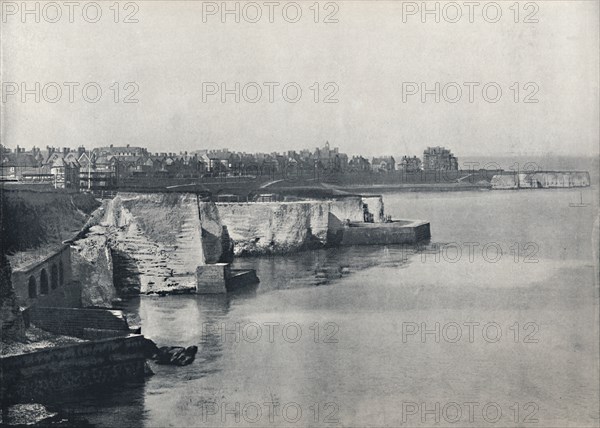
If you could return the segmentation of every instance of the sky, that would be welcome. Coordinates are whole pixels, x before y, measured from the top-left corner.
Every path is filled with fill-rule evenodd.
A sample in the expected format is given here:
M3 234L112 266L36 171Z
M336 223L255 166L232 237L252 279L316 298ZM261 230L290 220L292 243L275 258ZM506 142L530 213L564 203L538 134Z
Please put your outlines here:
M599 1L520 2L515 9L513 1L481 2L470 17L464 2L427 2L429 8L439 7L439 22L433 13L422 15L423 2L373 1L301 2L227 2L227 7L240 13L222 15L222 2L148 0L118 3L118 17L113 2L78 2L70 17L67 3L27 2L28 8L40 7L39 17L32 13L23 15L22 2L2 2L0 35L2 87L1 142L11 147L142 145L154 152L173 152L220 148L250 152L286 151L321 146L327 141L347 154L382 155L420 155L427 146L444 145L458 156L570 155L599 156ZM222 89L233 91L222 100ZM95 101L98 87L103 94Z

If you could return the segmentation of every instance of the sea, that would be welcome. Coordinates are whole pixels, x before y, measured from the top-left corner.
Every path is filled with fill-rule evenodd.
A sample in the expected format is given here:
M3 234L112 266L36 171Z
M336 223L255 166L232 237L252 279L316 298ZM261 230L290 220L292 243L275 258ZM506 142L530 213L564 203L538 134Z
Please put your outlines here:
M370 246L322 249L289 255L236 259L235 267L256 269L261 284L237 293L220 296L183 295L158 297L142 296L122 302L131 324L141 325L143 334L161 346L199 346L195 362L185 367L150 365L155 374L144 382L57 398L56 407L66 414L95 426L184 427L292 426L297 427L457 427L599 427L599 306L598 239L599 188L596 180L591 187L579 189L490 190L446 192L384 192L385 213L396 217L431 221L431 241L417 246Z

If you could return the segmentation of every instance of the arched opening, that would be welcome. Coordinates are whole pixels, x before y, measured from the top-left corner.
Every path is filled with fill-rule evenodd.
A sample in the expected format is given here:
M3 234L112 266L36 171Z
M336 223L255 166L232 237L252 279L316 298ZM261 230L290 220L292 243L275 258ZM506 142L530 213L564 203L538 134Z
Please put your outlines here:
M45 269L42 269L40 276L40 294L43 295L48 294L49 290L48 285L48 277L47 273Z
M56 289L58 286L58 280L59 282L58 275L58 269L56 265L57 264L54 264L51 269L51 287L52 289Z
M34 276L30 276L29 279L28 288L28 292L29 298L36 298L37 296L37 286L36 281Z
M61 286L64 285L64 271L63 264L62 260L60 261L59 262L59 283Z

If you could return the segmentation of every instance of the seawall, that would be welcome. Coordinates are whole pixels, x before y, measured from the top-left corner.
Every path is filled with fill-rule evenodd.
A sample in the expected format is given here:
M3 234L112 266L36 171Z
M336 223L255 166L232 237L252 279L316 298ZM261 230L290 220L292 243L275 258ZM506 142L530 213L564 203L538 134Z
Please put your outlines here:
M121 382L128 380L143 380L144 376L145 358L144 354L145 340L142 335L131 335L126 337L112 338L48 349L37 352L0 358L1 395L3 403L12 403L30 401L44 401L50 396L60 393L95 386Z

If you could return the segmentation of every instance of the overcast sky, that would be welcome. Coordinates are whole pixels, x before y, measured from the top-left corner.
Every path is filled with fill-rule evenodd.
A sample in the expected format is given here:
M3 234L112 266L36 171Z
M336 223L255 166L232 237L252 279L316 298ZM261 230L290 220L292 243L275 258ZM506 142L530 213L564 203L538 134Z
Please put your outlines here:
M96 24L85 21L81 6L75 9L71 24L67 5L58 1L63 17L55 24L56 10L50 7L40 11L40 24L34 15L21 15L21 2L3 5L1 41L3 93L2 141L10 146L144 145L152 151L175 151L225 147L241 151L280 151L314 147L327 141L350 154L421 154L427 145L446 145L459 156L548 154L565 155L598 155L599 139L599 38L597 1L537 2L537 9L522 2L516 24L512 1L499 3L503 16L494 24L496 9L475 9L472 24L464 5L462 19L452 24L457 9L447 8L437 24L433 15L408 15L412 4L388 1L340 1L331 5L321 2L317 24L311 2L301 2L302 17L294 24L295 6L283 10L284 1L275 7L271 24L268 7L259 2L263 18L254 24L245 21L255 17L257 8L241 10L239 24L233 15L202 15L213 6L201 1L138 1L126 10L122 1L117 24L110 2L101 2L102 16ZM228 95L224 104L219 94L207 96L207 82L224 83L231 89L255 81L262 89L262 99L254 103ZM420 93L405 95L416 88L407 82L425 83L429 89L455 82L462 88L462 96L455 104L428 94L423 104ZM20 84L24 82L29 89L58 81L63 91L60 101L51 103L56 94L51 84L37 104L32 94L22 103ZM83 99L82 86L92 81L102 89L102 98L94 104ZM296 104L283 99L282 86L294 81L303 91ZM488 99L496 98L495 87L501 87L502 95L496 103L484 100L481 88L488 82ZM133 97L138 103L124 103L122 99L136 88L125 83L135 82L139 90ZM72 104L69 100L68 87L62 82L78 82ZM277 82L272 103L265 82ZM472 104L464 82L475 82ZM448 99L456 97L456 85L449 85L445 94ZM249 85L245 94L248 99L256 97L255 86ZM337 103L322 102L337 89ZM121 23L133 11L137 23ZM94 20L95 9L86 9L87 20ZM318 103L314 103L315 82L319 82ZM288 86L288 98L296 97L294 86ZM327 14L339 22L323 23ZM114 102L115 88L119 86L119 103ZM88 97L95 97L94 87L88 87ZM539 103L524 103L527 96ZM526 17L540 22L524 23Z

